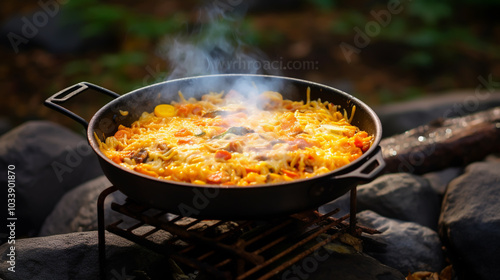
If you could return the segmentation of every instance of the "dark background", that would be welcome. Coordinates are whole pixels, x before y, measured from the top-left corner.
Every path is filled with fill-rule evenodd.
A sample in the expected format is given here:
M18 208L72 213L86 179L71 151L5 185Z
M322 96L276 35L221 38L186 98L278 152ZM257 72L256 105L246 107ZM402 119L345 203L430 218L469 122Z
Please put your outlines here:
M0 107L0 133L31 119L52 120L77 129L77 123L41 105L48 96L77 82L86 81L99 85L121 94L169 78L173 70L172 65L162 54L160 47L179 39L197 46L204 46L211 57L221 55L220 48L211 49L212 40L223 39L238 51L258 55L261 62L292 63L294 69L256 69L261 72L300 78L327 84L349 92L372 106L416 99L463 89L473 90L479 85L478 76L491 77L493 81L500 81L500 27L498 14L500 1L449 0L353 1L296 0L292 1L249 1L227 0L203 1L186 0L180 1L113 1L79 0L16 1L10 0L0 2L1 33L0 64L1 98ZM71 108L88 117L107 101L88 96ZM244 71L248 69L217 69L221 72ZM210 33L209 25L217 22L216 33ZM346 48L354 53L345 55ZM230 59L231 53L221 52ZM207 74L199 71L193 74Z

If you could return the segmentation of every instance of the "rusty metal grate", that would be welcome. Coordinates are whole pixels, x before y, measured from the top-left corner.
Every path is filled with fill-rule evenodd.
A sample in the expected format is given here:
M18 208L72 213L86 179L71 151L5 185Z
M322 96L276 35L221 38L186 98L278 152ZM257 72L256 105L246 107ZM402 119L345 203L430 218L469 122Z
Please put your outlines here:
M105 275L104 270L106 258L105 253L105 230L113 233L169 257L178 263L207 274L216 279L255 279L264 280L270 278L311 254L316 250L347 232L358 234L364 232L372 234L377 231L359 226L352 227L347 221L349 215L339 218L330 217L339 211L338 209L323 215L315 211L294 214L287 217L266 221L237 221L203 220L178 216L140 204L128 199L123 205L112 203L111 208L127 217L132 218L133 222L120 220L112 223L104 228L104 201L106 196L118 189L112 186L101 193L98 203L99 237L99 257L102 279Z

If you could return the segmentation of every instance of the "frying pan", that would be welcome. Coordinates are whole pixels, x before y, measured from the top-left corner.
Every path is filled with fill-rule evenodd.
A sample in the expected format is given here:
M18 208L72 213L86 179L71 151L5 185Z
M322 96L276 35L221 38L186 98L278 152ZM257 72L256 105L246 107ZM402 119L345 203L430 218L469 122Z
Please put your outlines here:
M167 81L137 89L121 96L111 91L87 82L81 82L58 92L44 101L47 106L66 115L82 124L86 129L88 141L98 158L103 171L112 184L131 199L167 211L185 216L210 219L245 219L268 218L313 209L341 196L361 183L374 179L383 169L385 165L379 145L382 133L380 120L371 108L356 98L335 88L308 81L285 77L262 75L236 74L225 74L193 77ZM198 98L209 92L228 92L231 88L243 93L253 90L260 92L267 90L279 91L286 99L306 101L307 88L310 88L311 100L321 99L340 106L350 114L353 105L357 107L351 123L373 136L373 144L362 156L349 164L333 171L314 177L286 182L245 187L210 185L201 185L163 180L141 174L120 166L109 159L100 151L96 136L102 141L116 132L120 124L127 126L139 118L144 111L152 112L157 104L178 100L178 90L187 98L193 97ZM61 105L75 96L89 90L93 90L115 98L95 113L89 122ZM125 116L119 111L130 112Z

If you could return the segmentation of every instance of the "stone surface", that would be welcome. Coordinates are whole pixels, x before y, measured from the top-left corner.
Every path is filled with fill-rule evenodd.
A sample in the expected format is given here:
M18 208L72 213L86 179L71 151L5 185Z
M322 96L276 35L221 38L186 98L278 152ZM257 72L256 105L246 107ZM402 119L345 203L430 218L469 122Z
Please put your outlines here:
M444 268L445 264L444 254L441 242L437 233L429 228L410 222L406 222L394 219L383 217L372 211L364 211L356 215L360 224L379 230L381 234L370 235L369 238L380 244L386 244L385 250L375 250L372 252L366 252L384 264L399 270L406 275L410 272L423 271L439 272Z
M32 236L36 234L45 219L62 196L69 190L86 181L101 175L103 175L96 156L84 137L73 132L59 125L45 121L32 121L24 124L8 132L0 137L0 172L5 175L9 166L14 167L15 177L15 217L17 217L16 232L17 236ZM0 183L3 187L8 185L7 176L0 176ZM0 211L1 220L6 220L7 211ZM7 198L7 187L2 189L2 197Z
M498 279L500 274L500 257L499 253L500 239L500 162L491 160L487 162L480 162L471 164L465 169L465 173L452 181L448 186L443 202L442 210L439 222L439 232L441 236L460 279Z
M9 271L10 264L8 263L10 251L10 244L3 244L0 248L0 278L5 280L46 279L56 280L79 279L99 279L98 237L96 231L31 238L20 239L16 240L15 249L15 272ZM153 252L113 234L106 232L106 266L105 271L108 279L168 279L168 264L165 258ZM135 278L138 271L151 278ZM162 278L157 273L163 274Z
M350 213L350 191L342 196L328 203L323 205L318 208L318 211L323 214L330 212L337 208L341 211L336 214L332 216L337 218L345 216L345 215Z
M449 182L463 173L463 168L457 167L451 167L440 171L432 172L423 175L423 178L427 179L430 185L438 195L444 195L447 186Z
M84 231L97 230L97 202L99 194L105 189L112 186L111 182L103 175L85 183L69 191L64 195L44 222L41 228L39 235L44 236L50 235ZM110 210L110 206L111 202L123 203L126 196L118 191L107 196L104 206L105 219L106 223L120 219L127 219L115 211Z
M490 162L500 162L500 154L492 154L485 158L485 161Z
M403 274L395 269L384 265L373 258L363 253L353 254L340 254L334 253L324 262L319 264L318 269L309 275L309 278L301 278L306 274L298 274L281 279L296 280L303 279L318 280L331 279L354 280L404 280L405 278ZM308 262L302 262L303 269L303 273L307 273L307 268L313 266Z
M8 271L10 265L7 261L10 250L8 244L0 245L0 278L5 280L46 279L56 280L77 279L99 279L99 271L97 233L96 231L85 232L21 239L16 241L16 249L15 272ZM296 280L305 275L310 279L332 279L355 280L384 279L389 280L404 279L403 275L398 271L383 264L366 254L354 252L353 250L343 249L344 253L337 253L340 251L330 246L325 246L326 250L319 250L284 272L282 279ZM166 258L111 233L106 233L106 279L172 279L171 275L175 270L170 262ZM138 228L143 232L147 232L148 228Z
M358 187L357 196L357 205L358 211L367 210L371 210L385 217L414 222L433 229L437 229L437 222L440 211L440 202L438 196L431 187L428 181L420 176L404 173L399 173L395 174L388 174L381 176L369 183Z
M11 123L8 118L0 117L0 136L9 131L12 127Z

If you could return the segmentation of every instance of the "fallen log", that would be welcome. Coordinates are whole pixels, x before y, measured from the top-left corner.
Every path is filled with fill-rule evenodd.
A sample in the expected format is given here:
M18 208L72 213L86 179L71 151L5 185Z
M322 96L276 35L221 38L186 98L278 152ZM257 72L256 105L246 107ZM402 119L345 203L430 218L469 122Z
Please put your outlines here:
M500 152L500 106L485 111L461 117L445 119L438 119L426 125L420 126L395 136L383 139L380 143L386 163L385 173L405 172L419 174L440 170L452 166L462 166L475 161L481 160L488 155Z

